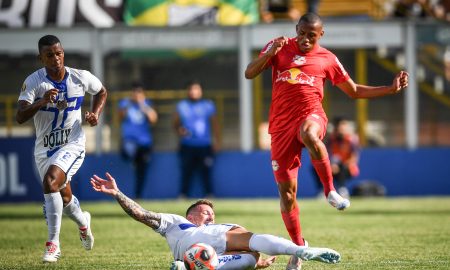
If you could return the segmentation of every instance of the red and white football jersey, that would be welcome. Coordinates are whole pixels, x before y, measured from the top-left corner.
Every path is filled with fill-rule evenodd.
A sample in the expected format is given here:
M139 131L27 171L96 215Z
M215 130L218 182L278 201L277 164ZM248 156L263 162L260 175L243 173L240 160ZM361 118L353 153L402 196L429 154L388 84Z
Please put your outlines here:
M349 76L336 56L325 48L321 47L317 44L312 51L305 53L300 52L297 42L297 37L289 39L288 44L284 45L278 53L268 61L268 67L272 66L272 101L269 118L269 133L273 133L285 130L293 124L298 124L299 120L313 113L325 114L322 107L323 90L325 79L330 80L333 85L347 81ZM273 39L260 51L260 56L264 54L270 49L273 44Z

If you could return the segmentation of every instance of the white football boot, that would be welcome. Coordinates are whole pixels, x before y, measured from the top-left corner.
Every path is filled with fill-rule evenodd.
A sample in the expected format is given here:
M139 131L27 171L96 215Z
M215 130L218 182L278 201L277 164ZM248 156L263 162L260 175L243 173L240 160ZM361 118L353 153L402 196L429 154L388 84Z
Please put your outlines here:
M46 245L44 254L43 259L42 257L43 262L50 262L48 263L56 262L61 255L60 246L52 242L46 242Z
M337 251L327 248L319 248L310 247L303 249L299 250L296 252L296 256L305 261L312 260L318 261L326 263L337 263L339 262L341 257L339 253Z
M293 254L290 258L286 267L285 270L301 270L302 266L302 260L296 256L294 255ZM307 241L303 239L304 241L304 246L306 247L310 246L309 245Z
M344 198L337 193L337 192L333 190L334 191L330 191L327 197L327 202L338 210L344 210L349 207L350 207L350 202L349 200Z
M85 229L79 229L80 239L83 246L86 250L90 250L93 248L94 242L94 237L91 230L91 216L89 212L85 211L83 213L86 218L87 221L87 225Z

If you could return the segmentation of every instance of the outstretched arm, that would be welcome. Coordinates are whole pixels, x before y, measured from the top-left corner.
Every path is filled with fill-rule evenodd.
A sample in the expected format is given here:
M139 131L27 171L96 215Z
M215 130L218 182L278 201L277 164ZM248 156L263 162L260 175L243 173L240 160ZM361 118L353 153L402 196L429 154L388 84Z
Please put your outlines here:
M160 214L155 212L149 211L143 208L137 203L122 193L118 188L114 178L108 173L106 174L107 179L100 178L96 175L92 176L90 180L92 186L95 191L104 193L113 196L121 206L126 213L133 218L138 221L154 229L159 228L161 220Z
M263 70L267 68L268 63L270 59L274 56L281 50L284 45L288 43L288 38L286 37L280 37L276 39L275 39L272 44L268 45L269 47L266 53L255 59L248 65L245 71L245 77L248 79L252 79L259 75Z
M395 77L391 85L387 86L370 86L358 84L355 84L352 79L350 79L342 83L336 85L349 96L353 98L370 98L379 97L391 94L397 93L408 86L408 80L409 74L404 71L400 71Z

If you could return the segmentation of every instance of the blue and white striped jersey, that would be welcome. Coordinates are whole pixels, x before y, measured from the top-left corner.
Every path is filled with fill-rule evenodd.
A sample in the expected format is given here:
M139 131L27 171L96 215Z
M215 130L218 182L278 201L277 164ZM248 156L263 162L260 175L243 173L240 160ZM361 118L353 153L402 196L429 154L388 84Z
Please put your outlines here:
M34 116L34 123L36 131L35 157L50 157L62 147L68 143L74 143L79 145L84 148L85 144L85 135L82 129L82 123L81 106L86 93L93 95L97 94L102 88L102 84L99 79L88 71L65 67L66 71L65 78L60 82L56 82L50 79L46 72L45 68L39 69L27 77L22 87L19 99L32 103L43 97L46 91L54 88L59 90L58 98L56 103L48 103L47 106L41 108Z

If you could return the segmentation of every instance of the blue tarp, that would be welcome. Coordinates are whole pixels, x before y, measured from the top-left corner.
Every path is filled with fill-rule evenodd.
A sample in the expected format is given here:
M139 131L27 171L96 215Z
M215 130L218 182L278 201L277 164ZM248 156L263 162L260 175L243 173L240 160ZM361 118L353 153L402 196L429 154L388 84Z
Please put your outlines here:
M356 179L349 183L349 188L366 179L377 181L386 187L388 196L411 196L450 195L450 148L420 148L414 151L397 148L367 148L362 150L360 163L361 175ZM244 153L237 151L226 151L218 154L214 168L213 179L214 196L220 198L257 198L278 197L277 191L271 168L270 155L269 151L256 151L249 153ZM0 139L0 202L35 201L43 201L41 182L34 164L33 151L34 138L14 138L9 139ZM94 174L102 176L108 171L116 178L122 191L133 198L134 180L132 165L122 160L117 153L99 155L87 155L81 168L72 180L72 190L80 200L91 200L106 199L105 195L93 191L89 184L90 177ZM153 199L170 199L177 198L180 185L180 177L177 154L173 152L154 153L143 194L144 198ZM311 165L308 154L304 152L302 156L302 167L299 174L299 182L298 197L307 197L316 196L318 190L313 179ZM192 187L191 197L200 197L204 195L199 180Z

